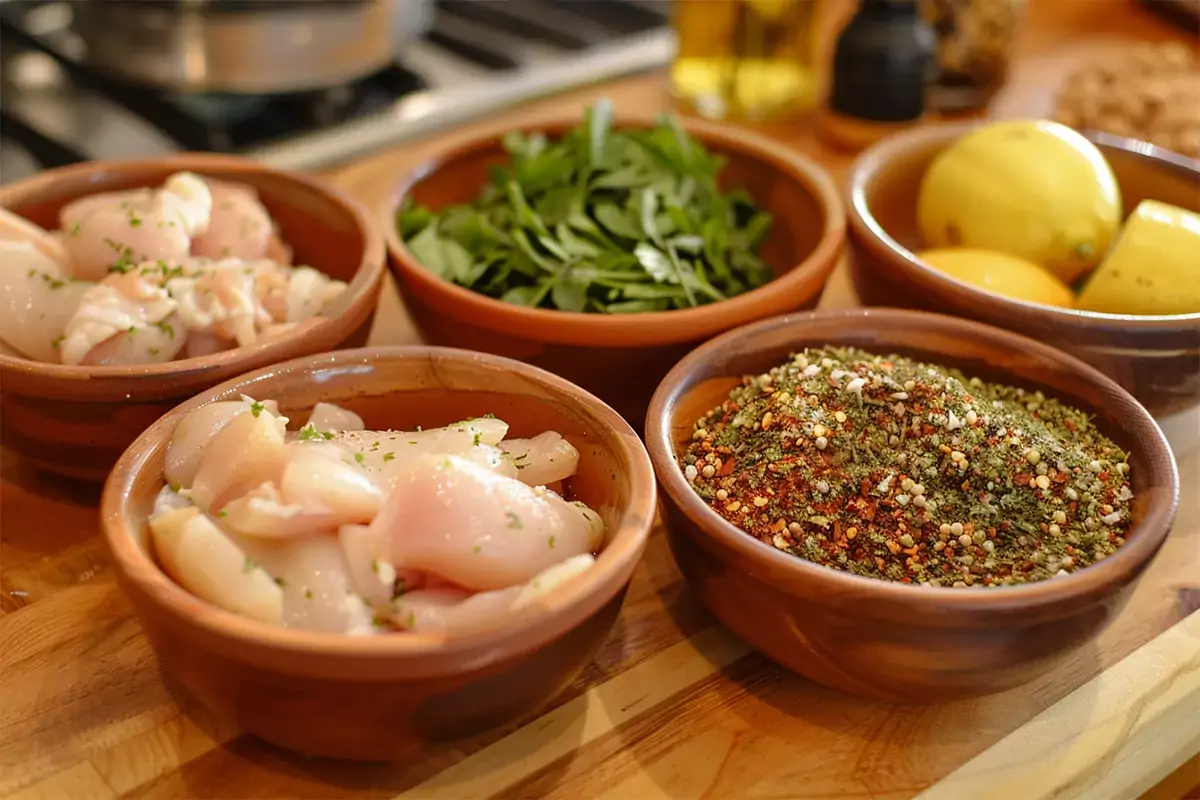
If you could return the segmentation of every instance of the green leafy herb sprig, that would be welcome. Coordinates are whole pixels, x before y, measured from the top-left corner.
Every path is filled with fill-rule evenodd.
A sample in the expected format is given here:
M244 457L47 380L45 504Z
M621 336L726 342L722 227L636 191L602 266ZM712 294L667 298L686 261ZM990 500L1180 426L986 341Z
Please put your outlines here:
M773 221L744 191L720 192L716 181L725 159L709 152L668 116L647 130L612 130L611 104L603 100L585 111L583 123L555 142L538 133L509 132L503 142L512 164L491 169L490 181L472 204L449 207L440 212L406 201L398 214L399 231L414 256L430 271L449 281L512 304L573 312L634 313L687 308L725 299L765 284L773 274L757 252Z

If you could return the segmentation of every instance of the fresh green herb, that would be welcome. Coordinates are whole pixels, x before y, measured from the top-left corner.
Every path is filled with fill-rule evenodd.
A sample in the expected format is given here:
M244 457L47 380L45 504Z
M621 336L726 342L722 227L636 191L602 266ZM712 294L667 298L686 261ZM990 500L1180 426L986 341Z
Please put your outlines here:
M508 520L507 528L520 529L523 529L523 524L519 516L513 512L506 512L506 516Z
M227 510L222 509L218 514L218 518L223 518L227 517L228 513Z
M515 468L521 470L527 467L528 465L521 462L528 460L528 452L516 456L512 458Z
M510 132L503 141L511 163L493 170L491 179L471 205L452 206L436 213L406 199L396 223L411 252L427 269L447 280L512 304L574 312L633 313L684 308L726 299L767 283L772 271L757 253L772 224L771 214L759 209L744 191L721 192L717 181L725 159L708 152L672 119L663 117L650 129L612 131L610 105L604 100L585 111L583 123L554 142L541 133Z
M402 596L408 591L405 578L400 577L396 579L393 588L393 593L392 597L393 601Z
M310 589L306 589L304 595L306 599L310 599L310 601L313 597L313 593Z
M160 353L160 349L157 347L150 347L148 350L150 355L156 356Z
M287 583L284 578L275 578L274 580L277 585L281 588L287 588Z
M481 553L482 549L482 545L476 544L473 548L473 553L477 555Z
M47 273L41 273L41 278L50 290L56 290L66 285L67 281L55 278Z
M556 537L552 535L549 538L548 542L550 549L554 549L556 545Z
M243 568L243 573L248 573L256 569L259 565L254 560L247 556L244 561Z
M302 427L298 434L299 441L308 441L316 439L321 439L321 432L316 429L311 423L309 423Z
M969 379L954 369L850 349L806 350L764 375L746 377L725 402L698 420L680 466L693 489L719 514L765 544L824 566L882 580L956 588L1022 584L1068 574L1111 555L1126 542L1133 500L1126 453L1097 429L1087 414L1037 392Z
M475 433L473 437L473 446L479 446L481 442L482 433Z
M257 418L265 408L264 404L256 401L251 404L250 409L253 416Z
M364 463L364 457L363 453L359 452L354 452L354 460L360 465Z
M382 462L387 463L395 458L394 452L386 452L382 457Z
M379 572L379 563L377 558L373 558L371 562L371 568L372 572L377 573Z
M162 331L168 335L168 338L173 339L175 334L172 326L168 323L164 321L161 321L156 324Z
M181 492L181 484L177 483L172 483L169 487L172 492L177 493Z
M372 624L375 628L380 629L388 627L388 621L384 618L377 615L372 617Z
M62 343L65 339L65 335L60 335L51 341L51 346L56 350L60 348Z

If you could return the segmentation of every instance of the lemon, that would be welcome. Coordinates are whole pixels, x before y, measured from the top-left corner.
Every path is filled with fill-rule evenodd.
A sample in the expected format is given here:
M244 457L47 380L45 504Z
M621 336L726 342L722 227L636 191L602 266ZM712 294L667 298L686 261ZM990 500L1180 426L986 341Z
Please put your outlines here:
M968 248L932 249L918 253L917 257L929 265L949 275L979 288L1011 298L1039 304L1068 308L1073 306L1073 295L1067 286L1047 270L1026 260L1001 252Z
M1051 121L1017 121L994 123L969 132L935 158L922 179L918 199L917 220L927 246L981 248L1005 253L1044 266L1068 284L1095 267L1106 254L1120 223L1122 210L1120 190L1113 172L1098 149L1079 133Z
M1200 313L1200 214L1153 200L1143 200L1126 223L1114 247L1083 288L1078 299L1078 308L1100 312L1140 315L1162 315Z

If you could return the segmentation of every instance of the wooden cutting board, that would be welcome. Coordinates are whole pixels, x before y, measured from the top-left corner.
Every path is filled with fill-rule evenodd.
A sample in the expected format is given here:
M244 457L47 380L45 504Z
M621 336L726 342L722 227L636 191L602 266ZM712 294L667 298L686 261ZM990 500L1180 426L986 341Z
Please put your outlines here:
M1185 491L1176 529L1117 621L1097 640L1040 680L998 696L938 706L896 707L859 700L816 686L770 663L716 624L688 590L672 561L661 530L655 531L612 635L592 665L550 709L515 726L469 741L432 748L394 765L357 765L300 757L268 746L205 714L162 674L132 612L114 583L99 538L95 490L39 475L0 450L0 798L476 798L885 798L923 795L932 798L1180 798L1200 782L1200 608L1200 414L1199 410L1162 421L1175 449ZM1008 117L1042 114L1049 107L1054 85L1076 54L1183 35L1127 0L1082 1L1034 4L1010 84L993 105L993 114ZM652 109L668 105L663 77L648 76L540 102L507 115L515 127L608 95L619 108ZM382 201L403 171L421 160L428 143L380 153L328 176L373 206ZM372 337L375 344L413 343L415 334L389 283ZM823 148L804 123L764 129L820 159L840 179L852 157ZM827 288L822 307L845 307L857 303L842 267Z

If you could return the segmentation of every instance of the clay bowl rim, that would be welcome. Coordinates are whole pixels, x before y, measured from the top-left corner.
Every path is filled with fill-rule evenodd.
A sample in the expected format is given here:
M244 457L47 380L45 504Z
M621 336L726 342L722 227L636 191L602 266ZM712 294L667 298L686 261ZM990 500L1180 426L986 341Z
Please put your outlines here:
M100 176L135 170L193 171L201 175L213 170L232 174L267 174L278 180L300 185L347 210L364 239L363 254L343 296L336 301L336 313L311 326L301 326L267 342L238 347L208 355L153 364L114 366L63 365L0 353L0 373L11 372L65 381L117 379L155 380L182 372L206 372L232 369L240 363L267 364L290 355L308 339L332 334L332 327L343 320L369 316L375 305L377 292L381 285L387 255L383 237L371 215L363 204L332 184L302 173L278 169L238 156L222 154L183 152L155 158L121 159L82 162L44 171L25 179L0 186L0 208L10 210L33 201L57 182L84 177L93 182Z
M1113 583L1149 563L1171 531L1179 501L1179 475L1170 445L1154 419L1136 399L1104 374L1076 358L1041 342L989 325L947 315L899 309L865 308L792 313L745 326L706 342L680 361L666 376L651 401L647 418L646 443L662 490L700 532L758 565L797 582L805 582L817 594L869 597L884 609L876 615L886 615L889 608L920 612L969 614L1040 607L1110 593ZM922 329L952 338L965 333L1017 352L1029 352L1102 386L1136 418L1120 425L1151 470L1150 483L1161 483L1170 491L1170 501L1152 506L1121 548L1100 562L1064 576L1010 587L928 587L870 578L821 566L781 551L750 536L711 509L687 483L676 461L671 432L671 415L690 374L736 343L751 345L765 333L782 328L804 329L812 320L841 320L849 330L885 326L902 330Z
M846 239L846 209L835 181L817 161L766 137L740 128L695 118L677 118L680 125L708 148L719 146L773 166L790 181L799 182L824 212L823 230L815 248L789 270L760 287L728 299L692 308L622 315L561 311L512 305L445 280L422 266L406 247L397 229L396 215L407 194L419 183L436 179L445 165L499 146L504 135L512 131L540 131L555 139L579 124L581 116L560 114L517 126L498 123L469 138L440 149L407 171L382 205L381 220L391 266L406 280L419 284L423 291L437 293L447 302L465 308L476 321L507 317L510 330L535 341L574 346L626 347L653 346L696 340L760 318L763 304L783 311L784 298L816 279L823 286L836 265ZM613 130L650 127L656 120L651 115L619 114L613 120ZM774 225L786 224L788 217L776 215Z
M100 503L101 530L117 574L131 582L162 611L223 640L236 641L277 651L337 658L390 660L464 654L490 648L504 649L508 640L527 636L532 649L577 627L580 621L571 619L622 571L635 569L654 525L657 491L651 461L635 432L613 409L581 388L542 369L499 356L452 348L417 345L360 348L302 357L237 376L178 405L145 430L118 460L105 484ZM559 586L543 597L537 612L459 637L445 637L432 633L409 633L364 637L290 629L240 616L201 600L167 576L152 557L137 546L129 523L146 524L128 508L128 497L157 450L165 448L178 422L190 411L215 401L218 397L282 374L312 374L320 370L383 362L429 361L473 362L491 371L516 373L573 401L576 411L610 434L615 448L631 464L630 499L586 579ZM598 609L625 585L622 580L611 594L594 603Z
M976 121L934 124L915 128L889 136L864 151L852 164L846 182L850 230L869 248L871 239L887 253L888 266L899 268L919 285L966 296L965 301L985 308L992 314L1044 315L1049 321L1085 331L1101 324L1117 325L1122 329L1170 331L1188 323L1200 323L1200 312L1168 315L1143 315L1117 314L1043 305L990 292L948 275L927 264L893 238L875 218L867 198L866 187L887 164L928 143L937 142L946 145L970 131L989 123ZM1084 131L1083 135L1102 150L1106 148L1115 149L1153 161L1200 182L1200 162L1140 140L1094 131ZM1126 216L1132 209L1122 209Z

